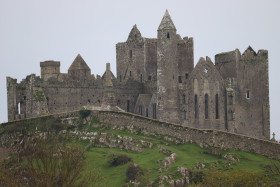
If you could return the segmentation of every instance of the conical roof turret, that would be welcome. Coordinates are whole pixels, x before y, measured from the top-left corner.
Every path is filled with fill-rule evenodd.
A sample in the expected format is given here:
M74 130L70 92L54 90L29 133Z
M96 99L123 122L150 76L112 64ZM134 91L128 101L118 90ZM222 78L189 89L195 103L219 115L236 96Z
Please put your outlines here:
M79 53L71 65L68 70L90 70L90 69L89 67L81 56Z
M176 28L172 20L170 15L169 14L168 10L166 10L166 11L163 18L162 19L162 20L158 28L158 30L167 29L172 29L176 30Z

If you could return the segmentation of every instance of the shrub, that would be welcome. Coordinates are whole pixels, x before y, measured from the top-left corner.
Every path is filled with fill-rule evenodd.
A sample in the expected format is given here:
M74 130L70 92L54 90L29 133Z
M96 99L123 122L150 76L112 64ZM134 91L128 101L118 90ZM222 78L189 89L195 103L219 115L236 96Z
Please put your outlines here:
M110 154L108 157L108 158L107 162L111 165L113 166L117 166L125 164L133 160L128 156L123 154L118 155L116 154Z
M0 186L93 186L99 186L102 178L99 172L93 170L85 174L84 172L86 167L84 152L80 146L73 145L65 145L65 138L51 134L44 138L36 137L28 137L23 139L22 147L18 147L18 152L12 157L11 157L0 164Z
M90 115L91 111L89 110L83 109L79 111L81 118L84 119Z
M133 163L129 165L126 172L126 180L127 182L132 181L139 181L141 180L138 180L144 176L144 172L142 168L135 163Z

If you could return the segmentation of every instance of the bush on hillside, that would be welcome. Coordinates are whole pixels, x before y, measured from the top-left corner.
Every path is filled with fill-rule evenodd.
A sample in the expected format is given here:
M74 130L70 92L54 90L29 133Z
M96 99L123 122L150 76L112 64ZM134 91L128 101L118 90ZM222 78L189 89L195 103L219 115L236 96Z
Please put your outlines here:
M83 109L79 111L81 118L84 119L90 115L91 111L89 110Z
M93 170L85 174L86 166L84 152L82 147L73 144L69 145L65 144L67 138L60 137L50 134L45 137L38 137L30 136L22 139L23 143L17 147L18 152L8 159L0 163L0 186L73 186L100 186L101 178L100 173Z
M126 171L126 180L127 182L132 181L138 181L142 182L140 180L138 180L144 176L144 172L142 168L135 163L131 163L128 167Z
M115 166L117 166L125 164L133 160L128 156L123 154L110 154L108 157L107 161L110 165Z

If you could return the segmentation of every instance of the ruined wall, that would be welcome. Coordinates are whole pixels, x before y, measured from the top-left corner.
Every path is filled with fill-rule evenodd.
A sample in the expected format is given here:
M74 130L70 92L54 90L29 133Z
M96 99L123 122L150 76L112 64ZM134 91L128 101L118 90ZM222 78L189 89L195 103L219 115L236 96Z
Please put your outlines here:
M211 62L210 58L206 57L206 60L202 58L199 61L191 75L188 84L187 92L188 98L188 104L187 113L188 111L187 125L192 127L206 129L214 129L225 130L225 108L224 81L220 74L217 70L213 63Z
M177 50L177 54L178 72L178 82L180 83L184 83L188 82L186 81L193 70L194 66L193 47L193 38L190 38L186 37L182 40L179 35L178 38Z
M130 78L131 78L140 82L143 82L144 78L144 40L142 37L140 32L135 25L132 29L130 33L126 42L124 43L120 43L116 45L117 53L117 76L120 81L122 80L126 80Z
M43 81L47 81L48 79L53 77L54 78L58 78L58 76L60 73L60 62L58 61L43 61L45 62L40 62L41 72L41 79L42 77Z
M257 54L250 46L242 55L240 61L237 66L237 79L236 102L235 116L236 124L236 132L249 135L255 137L269 139L270 135L269 119L269 91L268 68L268 52L265 50L259 50Z
M215 56L215 65L218 70L223 78L225 79L228 78L236 78L237 76L237 65L239 62L240 57L241 55L239 50L237 48L236 50L228 52L220 53L216 55Z

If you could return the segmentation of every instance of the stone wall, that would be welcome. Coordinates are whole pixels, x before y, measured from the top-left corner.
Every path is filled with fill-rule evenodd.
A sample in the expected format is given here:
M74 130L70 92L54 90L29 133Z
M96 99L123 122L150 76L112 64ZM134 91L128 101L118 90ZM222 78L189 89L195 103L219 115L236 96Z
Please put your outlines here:
M225 149L241 150L243 151L252 152L266 156L272 158L280 160L280 144L264 140L254 138L247 136L215 130L204 130L176 125L168 123L150 119L129 113L103 111L99 111L98 116L99 120L106 123L114 125L123 126L130 126L132 125L139 128L143 128L152 133L179 138L185 142L193 142L198 144L201 146L206 147L210 146Z

